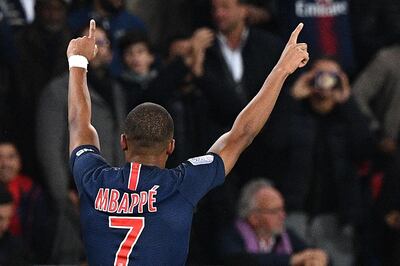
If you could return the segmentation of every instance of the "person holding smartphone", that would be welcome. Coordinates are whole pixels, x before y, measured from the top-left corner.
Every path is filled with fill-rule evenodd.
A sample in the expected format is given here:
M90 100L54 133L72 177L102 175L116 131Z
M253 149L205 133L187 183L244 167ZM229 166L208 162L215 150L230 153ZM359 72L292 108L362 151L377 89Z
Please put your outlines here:
M352 244L355 239L354 229L359 225L362 215L362 203L361 192L362 184L357 172L359 163L369 158L373 145L372 135L369 129L367 119L362 113L351 95L351 88L346 74L335 60L329 57L323 57L314 60L310 68L298 77L294 82L290 92L293 105L292 111L289 118L287 158L285 170L279 185L287 204L287 224L313 245L326 250L335 265L354 265L356 252Z

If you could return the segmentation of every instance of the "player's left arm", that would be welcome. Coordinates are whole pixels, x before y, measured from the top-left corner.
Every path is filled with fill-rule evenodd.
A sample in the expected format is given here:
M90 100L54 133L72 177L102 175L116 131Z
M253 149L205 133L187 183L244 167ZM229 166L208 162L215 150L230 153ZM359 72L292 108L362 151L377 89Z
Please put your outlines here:
M99 138L96 130L91 123L91 103L90 96L87 84L86 69L80 64L70 64L69 74L68 106L69 141L69 148L70 154L77 147L81 145L92 145L100 149ZM67 56L69 60L74 56L82 56L85 58L77 58L82 59L86 58L89 61L95 57L97 50L95 43L95 21L91 19L90 23L89 36L85 36L80 38L74 39L70 41L67 51Z

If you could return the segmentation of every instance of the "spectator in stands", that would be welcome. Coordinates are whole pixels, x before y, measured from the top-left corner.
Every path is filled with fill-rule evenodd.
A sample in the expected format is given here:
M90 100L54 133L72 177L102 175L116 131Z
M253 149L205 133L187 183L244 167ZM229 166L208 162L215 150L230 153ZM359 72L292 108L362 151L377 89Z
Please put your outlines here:
M374 134L376 140L374 157L369 164L367 175L365 176L370 177L371 189L371 204L373 207L370 216L371 225L376 227L368 229L372 236L377 235L379 240L371 241L363 241L363 243L370 243L369 248L364 251L366 258L379 254L384 254L386 260L395 258L397 251L395 242L399 235L395 228L391 229L390 221L396 221L398 204L395 196L398 190L397 177L396 171L397 167L399 154L398 143L400 124L399 110L400 96L400 68L397 63L400 58L400 41L398 44L381 49L365 69L357 78L354 84L354 95L359 104L362 111L369 119L369 125ZM386 263L383 265L396 265L399 260L395 263ZM388 223L386 226L384 220L386 214ZM383 187L381 192L381 185L383 182Z
M76 264L82 261L83 248L80 235L78 209L71 201L74 190L69 189L72 179L68 164L68 133L67 112L68 72L53 80L43 92L40 98L36 120L37 154L43 173L44 181L57 208L57 223L50 263ZM90 64L88 70L88 82L92 97L92 103L93 112L92 121L102 138L101 146L105 157L114 165L123 164L123 155L119 148L119 137L121 126L124 120L125 112L125 100L121 87L111 77L109 70L109 65L111 61L111 53L109 41L104 30L98 27L96 31L96 41L98 48L97 56ZM87 27L79 36L87 35Z
M263 82L265 73L271 70L278 59L282 44L280 40L274 36L261 30L248 27L246 23L246 11L243 0L213 0L211 12L215 26L215 40L211 47L206 50L203 74L194 81L201 91L205 98L202 114L205 118L206 134L201 134L204 139L199 143L204 143L203 150L219 136L230 128L235 118L242 109L258 91ZM266 130L263 130L254 143L243 155L232 173L229 184L210 193L200 203L194 221L193 232L199 236L199 244L205 248L203 253L208 254L209 258L200 255L201 263L212 263L216 255L216 236L218 231L234 214L234 203L225 200L225 196L229 197L225 190L234 190L242 184L235 184L246 182L240 179L239 171L246 178L250 178L264 174L266 158L264 157L268 139ZM205 230L211 230L209 235L201 234Z
M0 142L0 182L10 193L13 202L11 211L12 215L7 218L7 222L4 228L13 236L18 237L25 242L26 246L30 249L32 258L39 262L44 262L49 246L48 240L51 238L46 227L50 225L50 221L48 216L49 206L45 199L41 188L28 176L21 173L22 168L22 164L19 152L12 140L2 139Z
M400 130L400 66L398 63L400 59L400 41L395 45L381 49L375 57L358 77L354 83L353 90L355 98L359 104L362 111L370 120L370 127L377 136L378 142L378 148L382 154L394 154L397 149Z
M69 25L73 31L78 31L84 27L90 19L95 19L97 24L101 26L106 32L110 38L113 55L113 59L111 65L113 75L117 76L121 73L122 67L121 52L118 45L121 37L125 35L128 31L135 30L146 30L144 23L136 16L126 11L123 0L94 0L91 6L73 12L69 18Z
M180 49L179 54L175 54L173 59L169 60L164 65L156 64L156 55L153 51L151 45L144 32L129 32L121 39L120 46L123 57L123 71L119 78L121 84L127 99L127 112L137 105L147 101L155 102L163 105L169 110L174 118L176 129L177 129L175 137L178 142L185 142L186 138L185 133L179 129L185 128L185 121L180 118L184 116L182 102L185 93L181 88L191 80L193 76L201 75L205 51L212 41L213 35L209 30L201 30L193 34L193 38L187 41L190 43L184 49ZM183 147L176 150L169 163L172 165L177 161L189 155L184 150L186 145L179 145Z
M286 217L283 196L270 183L263 179L259 179L251 181L242 189L237 210L237 218L232 228L226 230L221 236L221 254L224 262L230 265L278 265L282 266L287 265L327 265L328 260L326 254L323 250L311 248L291 230L285 227L285 219Z
M276 1L278 8L278 22L283 35L289 35L288 29L299 22L303 22L308 26L300 40L308 43L310 51L311 58L327 55L336 57L346 72L352 74L356 66L354 57L352 31L351 23L352 21L352 14L350 8L350 0L332 0L328 1L322 0L287 0L285 1Z
M16 42L17 54L18 69L18 80L22 83L21 90L18 94L19 98L17 102L20 107L15 109L17 115L18 127L24 129L17 132L18 141L22 150L20 151L28 158L24 158L25 165L33 175L39 175L37 167L34 140L34 115L36 111L37 100L42 91L50 80L67 71L67 64L65 60L65 52L71 35L66 25L67 5L63 0L37 0L35 3L36 16L34 22L26 27L15 35Z
M281 42L274 36L266 32L248 27L246 23L246 9L241 0L212 0L212 7L213 20L217 29L215 41L211 47L207 50L204 63L204 74L199 78L197 83L207 99L206 113L208 120L209 142L229 128L234 118L251 98L255 95L262 84L264 73L270 71L278 59ZM240 168L246 168L251 164L257 172L257 158L264 160L261 156L252 156L258 153L260 145L253 145L244 155ZM261 134L256 141L265 140L265 136ZM260 175L260 173L247 173L250 177Z
M361 182L357 177L357 163L369 158L373 141L372 135L369 130L367 120L359 109L351 94L351 89L346 75L339 64L334 59L327 57L315 60L310 70L302 74L293 85L291 92L295 105L291 119L291 125L288 131L292 132L290 138L287 164L284 177L279 184L287 203L289 213L288 222L306 238L327 251L335 265L352 265L354 258L354 250L352 246L354 227L360 222L361 212ZM306 235L307 230L311 235Z
M2 184L0 184L0 265L22 265L20 266L29 265L29 258L24 242L20 238L15 236L11 233L9 228L12 221L11 221L15 214L15 206L12 195L8 191L6 187Z

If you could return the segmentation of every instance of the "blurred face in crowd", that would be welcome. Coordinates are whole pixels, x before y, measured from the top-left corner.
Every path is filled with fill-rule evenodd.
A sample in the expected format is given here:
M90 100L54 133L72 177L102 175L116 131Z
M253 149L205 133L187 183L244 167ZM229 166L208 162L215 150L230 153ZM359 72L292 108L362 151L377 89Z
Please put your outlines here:
M255 205L254 211L250 215L248 219L250 223L255 230L259 236L271 236L279 234L284 230L284 226L286 215L284 208L284 201L280 193L276 190L272 188L262 188L254 195Z
M0 204L0 237L2 237L9 227L11 219L14 213L13 210L13 205L12 203L9 203L5 204Z
M100 28L97 28L95 32L96 43L98 50L96 57L90 63L91 67L95 68L107 66L111 63L112 57L112 53L110 47L110 43L108 38L104 30ZM89 33L87 28L83 33L84 36L88 36Z
M149 73L152 65L154 61L154 57L145 42L139 42L134 44L133 44L126 48L124 52L123 57L124 62L129 69L139 75L145 75Z
M38 18L43 26L48 30L52 32L56 32L61 30L64 26L66 21L66 13L67 15L66 5L60 0L42 0L38 12Z
M311 105L313 109L319 113L327 113L331 111L335 107L336 103L333 97L333 89L322 89L313 94L310 100ZM332 73L335 75L341 72L342 70L339 64L332 60L326 59L322 59L315 62L312 69L316 73Z
M15 177L18 175L21 169L21 161L20 156L14 144L8 143L3 143L1 144L0 145L0 181L4 183L8 183L9 182Z
M243 6L239 2L239 0L212 0L212 11L214 22L218 30L225 34L229 33L237 29L240 25L244 23L245 19L245 10Z

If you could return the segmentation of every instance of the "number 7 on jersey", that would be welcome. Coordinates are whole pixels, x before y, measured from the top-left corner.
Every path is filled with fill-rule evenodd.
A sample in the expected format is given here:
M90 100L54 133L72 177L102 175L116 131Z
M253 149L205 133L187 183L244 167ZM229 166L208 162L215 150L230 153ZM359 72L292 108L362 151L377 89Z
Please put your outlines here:
M129 262L129 256L131 253L133 248L141 234L144 228L145 224L144 217L129 217L109 216L109 228L127 229L129 230L125 238L121 243L117 252L116 253L114 265L117 266L127 266Z

